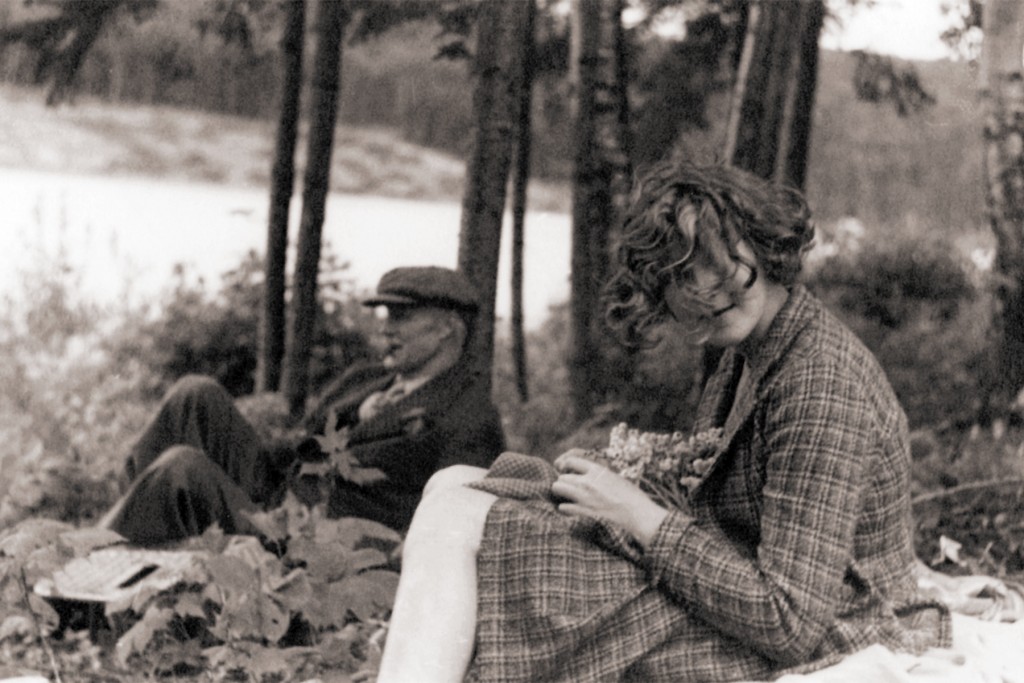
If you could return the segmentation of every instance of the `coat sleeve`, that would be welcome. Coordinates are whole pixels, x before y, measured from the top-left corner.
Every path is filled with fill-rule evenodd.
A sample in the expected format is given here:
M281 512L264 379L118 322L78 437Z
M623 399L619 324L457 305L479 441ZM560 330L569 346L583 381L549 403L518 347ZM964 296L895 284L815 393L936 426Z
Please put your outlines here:
M721 631L748 643L771 659L787 665L806 661L814 652L832 622L844 576L851 559L861 490L877 431L874 414L861 384L839 362L823 366L801 361L778 380L764 399L764 446L767 458L760 524L760 538L755 547L745 547L728 538L713 522L695 519L680 512L671 512L646 552L653 581Z

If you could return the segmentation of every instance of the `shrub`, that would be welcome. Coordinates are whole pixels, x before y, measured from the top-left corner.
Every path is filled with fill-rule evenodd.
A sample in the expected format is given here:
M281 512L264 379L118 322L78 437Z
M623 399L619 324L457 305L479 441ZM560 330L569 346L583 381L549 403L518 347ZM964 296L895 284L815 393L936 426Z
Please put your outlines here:
M190 281L186 269L179 267L175 272L177 283L156 319L137 321L122 331L119 358L137 357L161 379L153 390L159 395L182 375L194 373L215 377L233 396L247 395L254 391L258 348L258 334L262 303L263 259L250 251L238 266L224 274L219 291L211 296L203 280ZM372 313L361 309L353 299L352 285L343 276L344 267L329 252L324 258L321 273L322 290L325 294L317 322L310 374L313 392L355 361L368 357L371 353L367 331L371 327Z
M28 516L43 516L79 522L94 518L112 502L115 494L114 479L120 470L129 439L140 430L149 412L143 389L152 383L148 370L133 358L116 359L103 341L109 333L111 323L129 312L104 309L80 296L78 275L63 253L55 255L40 254L36 261L23 264L21 293L13 293L0 310L0 417L0 529Z
M913 425L930 425L968 417L980 407L986 375L987 332L990 326L990 297L975 282L967 262L947 240L910 234L885 242L873 242L862 248L839 253L823 260L808 284L833 308L876 355L888 376Z
M499 335L496 340L494 371L494 392L498 408L502 415L509 449L550 458L571 447L589 448L607 445L609 429L621 421L642 429L667 431L684 430L690 427L696 402L700 360L700 351L667 334L659 345L637 355L632 373L623 379L615 394L589 418L581 421L574 418L569 390L567 364L568 306L562 305L551 308L549 317L540 329L526 335L529 400L523 403L518 399L508 337ZM624 373L623 368L609 368L608 372Z
M507 335L496 334L493 372L494 394L497 407L502 417L507 446L510 450L537 455L550 455L552 445L568 434L572 427L571 403L569 397L566 361L568 320L566 306L552 307L549 317L539 329L527 334L526 345L528 376L529 400L524 402L519 401L510 350L510 343Z
M953 245L942 239L922 239L910 235L888 243L875 242L857 252L838 254L819 270L816 283L829 289L839 306L846 311L890 329L896 329L922 317L922 309L926 317L946 322L956 316L962 303L974 299L975 292L963 259L958 258Z
M191 283L182 268L177 273L178 282L168 303L155 315L145 310L108 310L78 296L78 275L64 255L43 255L23 273L24 292L8 299L0 310L0 421L0 529L32 515L86 523L98 517L116 498L118 480L128 448L144 427L164 390L184 373L203 373L215 377L236 395L252 392L259 310L261 261L252 253L237 268L226 274L218 295L208 296L203 282ZM372 315L355 302L339 274L345 270L328 255L324 275L326 298L321 314L311 376L314 390L350 363L369 354L367 335ZM262 419L274 411L273 398L254 407ZM278 433L284 427L274 423L266 428Z

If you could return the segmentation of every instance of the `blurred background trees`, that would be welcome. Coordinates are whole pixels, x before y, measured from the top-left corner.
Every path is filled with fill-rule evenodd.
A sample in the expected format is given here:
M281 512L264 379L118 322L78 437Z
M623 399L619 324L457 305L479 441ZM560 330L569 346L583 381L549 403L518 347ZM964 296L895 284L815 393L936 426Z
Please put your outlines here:
M318 6L314 28L316 36L315 55L312 74L306 161L303 186L301 217L298 230L296 259L292 295L292 314L287 326L282 388L291 414L298 419L304 414L306 398L309 392L309 367L317 306L319 266L321 255L322 230L330 181L330 173L340 92L341 60L344 31L351 18L349 5L345 2L321 2Z
M1021 3L1004 0L989 0L984 7L984 40L982 54L982 85L985 103L984 118L984 152L989 222L997 242L995 266L998 277L995 293L999 308L997 318L1000 341L994 386L988 397L996 411L1015 399L1024 386L1024 63L1024 7Z
M622 14L624 3L620 0L580 0L573 4L570 76L574 170L572 178L572 224L569 375L573 406L577 420L587 419L597 406L611 399L620 385L631 376L629 355L618 353L603 324L602 287L611 274L614 238L625 212L633 169L629 155L629 108L626 77L627 59Z
M286 341L286 267L290 208L294 187L296 150L300 112L305 34L306 0L293 0L284 7L283 28L280 41L280 101L273 159L271 171L264 286L257 371L257 386L264 391L275 391L279 388Z

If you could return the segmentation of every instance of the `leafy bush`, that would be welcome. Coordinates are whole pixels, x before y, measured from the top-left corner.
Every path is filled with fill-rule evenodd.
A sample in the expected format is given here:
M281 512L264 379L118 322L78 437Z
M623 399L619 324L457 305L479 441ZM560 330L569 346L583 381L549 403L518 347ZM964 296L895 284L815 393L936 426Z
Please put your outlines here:
M551 445L568 434L572 427L572 415L566 363L568 318L566 306L552 307L549 317L539 330L527 334L526 345L529 399L524 403L519 400L510 348L510 341L507 335L496 335L493 372L494 396L503 424L508 450L537 455L551 455Z
M973 300L975 292L963 259L957 258L955 247L943 239L905 236L889 242L874 242L857 251L837 255L821 268L817 277L817 284L830 290L832 297L843 310L887 328L897 329L922 316L944 322L950 321L959 311L962 303Z
M118 542L117 535L105 530L75 530L69 525L31 519L0 535L0 642L8 661L34 664L41 644L55 654L46 669L79 669L84 658L95 668L111 673L145 672L151 677L207 672L212 680L286 681L306 679L327 668L349 672L364 666L375 667L383 634L382 618L392 606L397 581L392 554L400 539L397 533L376 523L355 519L329 520L294 503L253 519L266 535L264 542L281 551L271 554L256 537L226 536L214 527L182 549L192 555L165 588L146 584L105 605L110 646L100 649L59 630L68 627L67 610L75 607L44 601L30 589L40 581L58 581L57 572L73 561L85 565L98 561L89 553ZM51 642L73 642L77 648L53 648Z
M190 281L186 270L180 267L175 271L176 285L155 319L138 321L122 331L119 358L138 358L161 378L154 390L159 395L182 375L194 373L215 377L234 397L249 394L254 390L258 348L259 322L262 306L263 259L250 251L238 266L224 274L219 291L211 297L203 280ZM321 275L322 290L325 294L316 327L310 374L314 391L354 362L371 355L366 331L370 328L372 315L353 302L352 286L343 276L344 267L329 253L324 256Z
M567 370L568 306L551 307L549 317L540 329L526 335L529 400L522 403L518 397L508 337L499 335L496 340L494 371L494 395L503 420L509 449L550 458L573 446L585 448L607 445L608 433L613 426L623 421L641 429L670 431L685 430L691 425L696 402L701 356L698 350L668 332L656 347L642 352L633 360L633 371L609 402L581 423L573 417ZM609 368L608 372L623 372L623 368Z
M36 259L22 264L20 295L9 297L0 311L0 446L0 529L32 514L86 522L110 505L115 495L114 479L120 470L129 439L141 429L150 411L143 389L153 381L147 369L134 358L115 359L105 341L111 330L110 323L128 312L106 310L79 296L78 276L64 254L38 254Z
M253 389L262 264L256 254L249 254L237 268L226 274L218 295L208 296L204 282L192 283L183 269L177 270L178 283L165 307L157 311L105 309L79 296L78 274L63 253L43 254L23 267L23 292L9 296L0 312L0 445L0 529L32 515L85 523L98 517L116 499L118 478L129 446L143 428L165 389L181 375L194 372L212 375L236 395ZM367 337L373 315L354 301L341 267L327 254L323 276L325 296L312 361L312 380L314 389L369 352Z
M301 680L325 668L350 670L375 663L384 631L382 617L390 607L397 579L393 549L399 540L394 532L362 520L327 520L295 503L256 519L274 553L266 552L256 539L229 540L213 530L198 542L206 558L191 575L167 590L139 593L132 602L108 608L112 631L93 642L88 633L63 630L74 624L97 619L65 605L48 603L31 591L35 583L101 543L110 543L109 532L86 527L113 503L125 452L155 408L154 400L171 372L196 371L180 359L198 359L227 378L247 349L233 338L254 339L257 260L252 256L228 276L218 297L206 297L202 283L190 286L183 270L169 308L154 315L145 309L105 309L81 296L77 271L64 254L41 253L38 262L22 263L22 292L13 292L0 303L0 545L0 662L43 671L92 672L98 680L134 680L207 671L211 680L237 680L241 673L270 681ZM343 294L342 267L325 269L324 340L315 357L321 376L336 372L348 353L367 348L365 332L330 335L333 329L369 328L372 314ZM261 394L240 402L268 439L289 429L279 395Z
M834 309L875 354L886 372L913 425L922 426L969 418L980 408L987 372L988 331L991 323L990 298L976 282L983 279L947 240L921 235L906 235L885 241L879 240L861 248L841 252L823 260L808 284Z

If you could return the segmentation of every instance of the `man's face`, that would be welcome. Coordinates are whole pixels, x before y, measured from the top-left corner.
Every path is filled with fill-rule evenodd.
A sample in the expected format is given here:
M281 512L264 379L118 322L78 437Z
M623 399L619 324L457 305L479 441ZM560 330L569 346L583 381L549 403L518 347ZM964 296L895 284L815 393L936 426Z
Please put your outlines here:
M454 343L454 335L449 312L435 307L395 306L387 306L387 314L382 323L381 334L384 344L384 356L383 363L386 368L404 375L416 374L428 366L430 362L439 356L445 345Z

